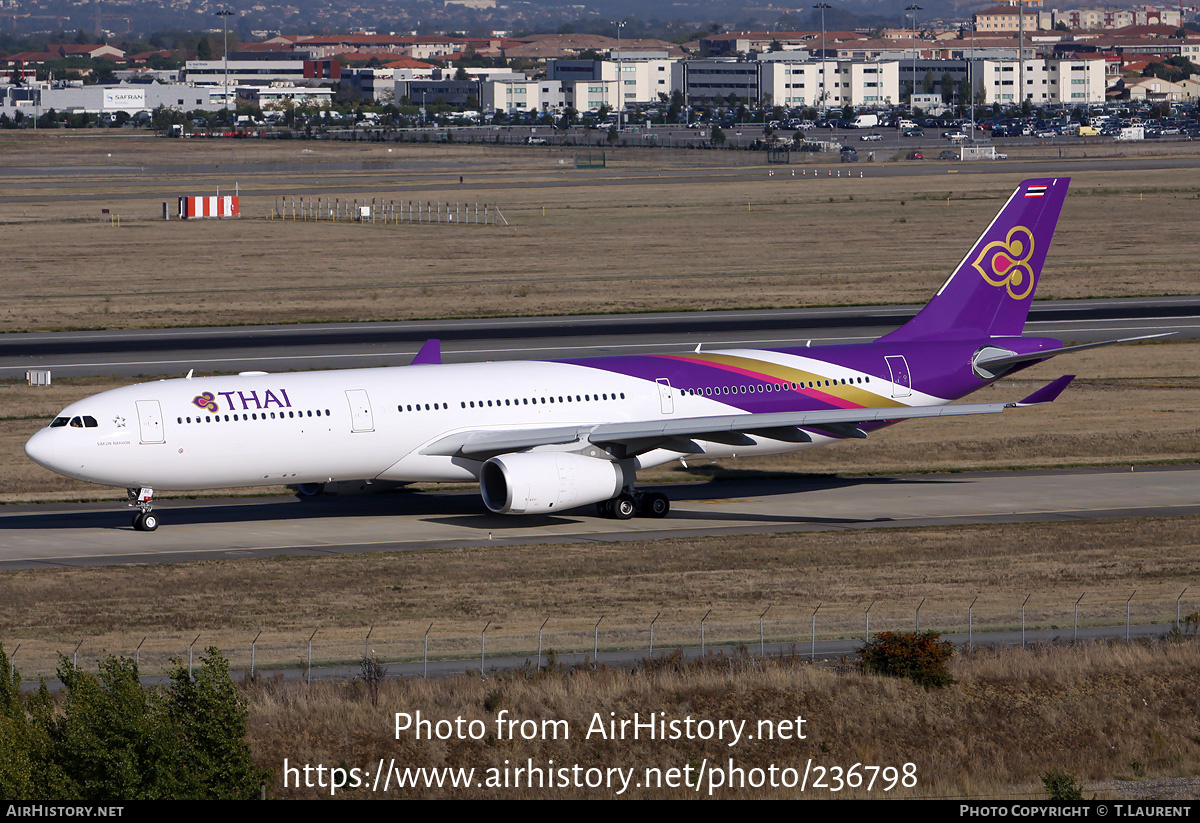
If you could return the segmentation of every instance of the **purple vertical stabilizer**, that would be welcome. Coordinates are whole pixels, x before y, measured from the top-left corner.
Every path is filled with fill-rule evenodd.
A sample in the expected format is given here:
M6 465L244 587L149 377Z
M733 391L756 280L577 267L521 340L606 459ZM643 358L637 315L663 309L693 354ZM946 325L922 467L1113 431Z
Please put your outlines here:
M890 342L925 341L1002 336L1019 336L1022 332L1069 184L1069 178L1029 179L1021 183L1000 212L930 302L907 324L879 340Z

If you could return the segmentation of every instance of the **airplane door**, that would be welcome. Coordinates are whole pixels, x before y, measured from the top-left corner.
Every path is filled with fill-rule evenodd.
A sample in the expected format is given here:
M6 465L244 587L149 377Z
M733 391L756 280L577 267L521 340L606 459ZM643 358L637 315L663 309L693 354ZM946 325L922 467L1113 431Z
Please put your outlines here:
M905 357L896 355L884 357L891 373L892 385L892 397L906 397L911 395L911 376Z
M156 400L135 401L139 420L140 442L144 444L157 444L165 442L165 435L163 427L160 403Z
M656 381L659 387L660 405L662 414L673 414L673 400L672 391L669 379L665 378L658 378Z
M347 390L346 394L352 417L352 432L369 432L374 430L373 417L369 399L366 390Z

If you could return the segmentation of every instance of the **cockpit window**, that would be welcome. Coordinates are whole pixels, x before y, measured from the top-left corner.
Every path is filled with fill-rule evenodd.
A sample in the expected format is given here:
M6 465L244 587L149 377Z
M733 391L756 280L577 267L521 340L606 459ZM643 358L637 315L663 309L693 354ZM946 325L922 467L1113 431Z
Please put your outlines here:
M50 425L51 428L58 427L66 426L70 418L64 417L57 417L53 419Z
M79 428L83 427L83 422L81 417L72 417L69 423L70 427Z
M95 418L91 416L83 416L83 422L85 427L90 428L94 428L99 426Z

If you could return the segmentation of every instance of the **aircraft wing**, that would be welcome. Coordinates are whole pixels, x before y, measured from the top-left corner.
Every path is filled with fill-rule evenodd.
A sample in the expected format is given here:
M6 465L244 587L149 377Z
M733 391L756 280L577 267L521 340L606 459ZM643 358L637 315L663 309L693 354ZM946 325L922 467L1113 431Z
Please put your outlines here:
M420 450L420 454L465 457L482 460L501 454L547 445L586 444L623 447L626 457L662 447L685 454L703 451L693 439L736 445L753 443L747 435L754 434L787 442L810 442L811 436L806 429L837 437L866 437L859 424L913 419L1000 413L1006 409L1053 402L1073 379L1075 375L1064 375L1020 401L932 406L844 409L727 415L508 430L473 430L458 432L436 440Z

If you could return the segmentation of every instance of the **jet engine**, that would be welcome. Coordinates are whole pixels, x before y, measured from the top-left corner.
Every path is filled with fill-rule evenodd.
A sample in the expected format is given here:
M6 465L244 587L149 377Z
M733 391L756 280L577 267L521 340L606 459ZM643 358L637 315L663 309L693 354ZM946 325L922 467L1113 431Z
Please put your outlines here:
M496 513L533 514L557 511L607 500L616 496L633 481L633 473L624 469L616 462L569 453L539 452L505 454L490 459L484 463L480 475L480 487L483 500L488 509Z

